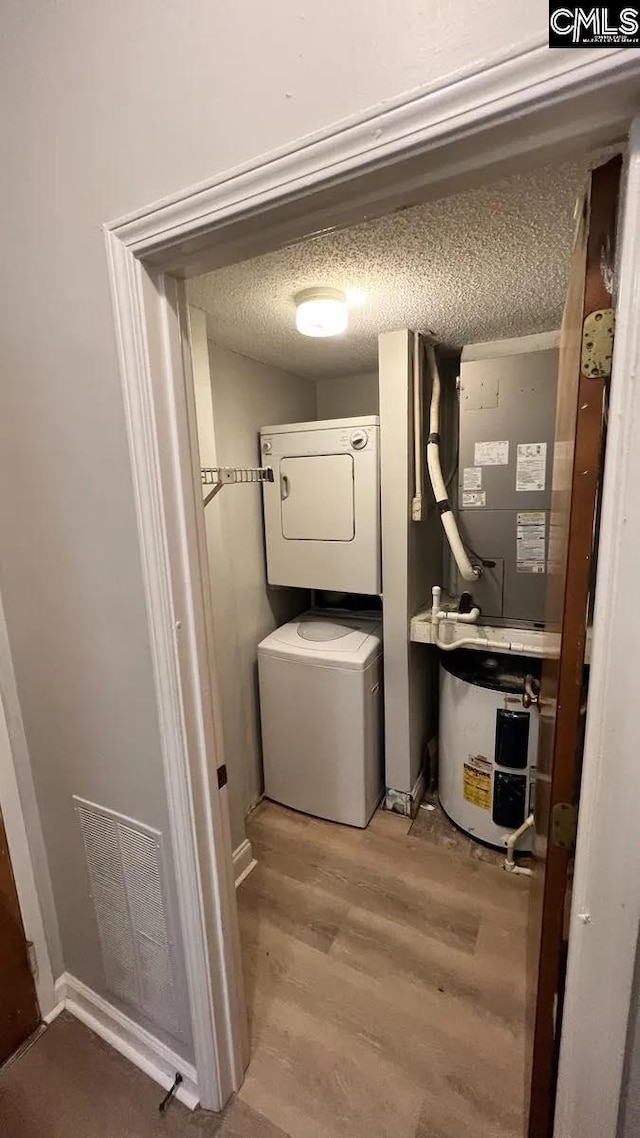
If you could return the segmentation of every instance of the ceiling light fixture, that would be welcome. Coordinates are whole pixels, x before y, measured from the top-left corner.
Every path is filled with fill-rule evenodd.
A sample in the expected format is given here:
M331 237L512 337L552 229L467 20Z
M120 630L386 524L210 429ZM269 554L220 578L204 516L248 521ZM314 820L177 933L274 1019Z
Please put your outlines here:
M348 311L344 292L331 288L309 288L295 295L296 313L296 328L303 335L320 338L335 336L346 331L348 324Z

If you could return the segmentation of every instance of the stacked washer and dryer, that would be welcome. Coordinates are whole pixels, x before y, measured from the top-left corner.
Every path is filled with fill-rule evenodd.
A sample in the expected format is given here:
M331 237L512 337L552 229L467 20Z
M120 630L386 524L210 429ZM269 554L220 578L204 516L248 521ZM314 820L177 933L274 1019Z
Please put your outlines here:
M258 647L259 684L265 789L266 797L295 809L333 821L365 828L384 792L382 732L382 628L380 619L311 611L275 630ZM262 486L268 584L377 597L381 592L379 418L372 417L267 426L260 433L262 461L274 470L274 481Z
M523 695L538 684L539 662L526 657L526 628L544 628L546 572L553 571L553 550L549 545L555 399L558 358L557 337L545 335L466 348L462 353L458 410L458 554L454 541L449 590L454 597L470 587L472 612L481 613L483 624L516 628L523 656L460 650L440 653L439 794L444 810L455 823L478 840L501 847L531 812L534 792L538 721ZM272 799L312 815L365 827L384 792L382 732L382 621L314 611L276 630L258 646L265 794ZM262 463L273 468L274 481L263 485L267 578L271 585L374 596L382 594L379 447L379 419L371 417L264 427L260 436ZM471 556L482 559L482 571L469 587L460 575L460 565ZM444 523L451 512L442 479L438 499ZM439 439L439 423L432 420L428 444ZM437 374L434 355L433 408Z

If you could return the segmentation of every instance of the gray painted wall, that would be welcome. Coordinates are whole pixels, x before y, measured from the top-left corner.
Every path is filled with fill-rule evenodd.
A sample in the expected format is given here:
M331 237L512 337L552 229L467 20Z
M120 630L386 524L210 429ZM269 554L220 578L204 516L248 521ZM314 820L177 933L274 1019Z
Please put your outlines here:
M207 507L208 528L218 515L218 540L209 541L210 565L225 758L228 765L231 821L234 848L244 839L244 816L263 790L257 671L257 644L275 628L295 616L309 604L307 591L267 587L262 507L262 493L259 485L225 487ZM306 421L316 418L316 384L211 344L209 352L216 457L219 465L250 466L260 465L258 434L262 425Z
M244 780L237 760L232 764L228 761L225 737L229 735L229 715L223 700L220 679L230 667L229 660L235 661L237 654L237 640L235 626L223 604L225 597L233 603L233 580L228 560L220 553L226 549L225 512L220 496L217 503L210 502L205 509L205 527L210 575L210 616L213 626L209 637L210 663L212 681L213 717L216 740L216 759L219 764L228 763L229 777L226 789L232 847L236 851L245 840L245 812L243 788ZM205 312L194 307L189 307L192 373L194 386L200 465L210 467L220 466L215 437L209 348Z
M324 378L316 381L317 395L317 419L328 419L361 416L379 413L378 372L371 372L351 376Z

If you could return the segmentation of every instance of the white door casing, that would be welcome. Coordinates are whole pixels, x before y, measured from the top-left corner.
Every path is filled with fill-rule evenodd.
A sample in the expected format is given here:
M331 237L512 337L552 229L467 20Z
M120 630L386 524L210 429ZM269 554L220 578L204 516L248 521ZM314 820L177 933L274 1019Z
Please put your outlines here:
M57 1001L54 983L54 968L60 968L62 957L56 916L25 737L12 663L3 607L0 600L0 809L4 822L8 847L26 938L32 943L36 967L35 984L41 1015L46 1020L55 1012Z

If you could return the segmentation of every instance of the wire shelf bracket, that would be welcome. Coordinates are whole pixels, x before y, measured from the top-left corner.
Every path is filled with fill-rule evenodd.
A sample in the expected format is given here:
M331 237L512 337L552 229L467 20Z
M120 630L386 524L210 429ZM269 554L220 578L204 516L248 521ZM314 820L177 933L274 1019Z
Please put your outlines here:
M202 505L206 506L219 491L226 485L232 484L263 483L274 481L274 473L271 467L244 468L224 467L208 467L201 469L202 486L208 491L204 497Z

